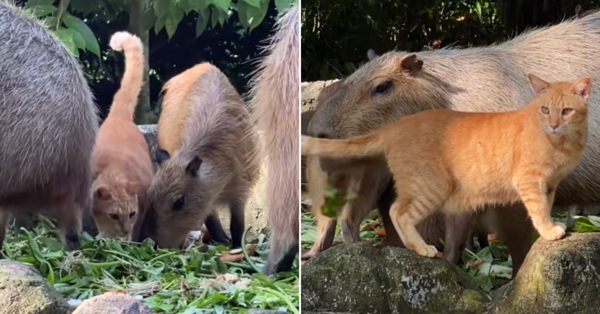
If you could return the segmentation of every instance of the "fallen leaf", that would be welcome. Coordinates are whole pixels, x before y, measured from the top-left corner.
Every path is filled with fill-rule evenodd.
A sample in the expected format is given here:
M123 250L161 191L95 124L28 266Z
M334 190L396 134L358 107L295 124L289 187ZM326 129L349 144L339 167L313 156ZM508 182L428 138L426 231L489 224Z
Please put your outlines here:
M439 259L443 259L443 252L437 252L435 256L435 257Z
M244 258L244 256L242 252L234 254L232 254L228 252L222 252L219 258L220 258L221 261L226 262L238 262L243 260Z
M386 235L386 233L384 228L377 228L373 230L376 235L380 237L385 237Z
M371 231L375 230L375 228L379 226L381 223L379 219L377 219L372 222L364 225L364 228L363 226L362 231Z

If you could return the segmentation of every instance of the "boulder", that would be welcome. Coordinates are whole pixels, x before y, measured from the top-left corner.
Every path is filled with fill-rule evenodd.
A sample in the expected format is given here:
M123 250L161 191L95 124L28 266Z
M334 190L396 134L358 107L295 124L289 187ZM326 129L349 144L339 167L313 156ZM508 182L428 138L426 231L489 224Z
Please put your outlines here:
M101 295L96 296L86 300L78 306L76 310L71 314L157 314L139 300L125 293L115 292L108 292Z
M303 313L317 312L344 313L401 313L406 314L419 313L483 313L489 298L461 269L442 260L424 258L411 251L397 247L375 248L369 241L349 244L340 244L325 251L302 266L301 274L302 278L301 303Z
M600 233L568 234L566 238L552 242L539 239L533 245L515 279L494 294L494 298L486 314L547 314L560 313L577 314L598 313L600 309L600 248Z
M68 304L57 291L52 288L37 270L18 262L8 261L0 262L0 313L13 314L65 314L70 313Z
M252 309L244 313L249 314L289 314L286 312L284 312L272 310L254 309Z

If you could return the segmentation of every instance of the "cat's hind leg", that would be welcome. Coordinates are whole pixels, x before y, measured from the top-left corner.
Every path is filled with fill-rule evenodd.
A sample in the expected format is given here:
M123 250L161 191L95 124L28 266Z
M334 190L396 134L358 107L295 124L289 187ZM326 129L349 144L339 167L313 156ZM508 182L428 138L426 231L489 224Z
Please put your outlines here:
M396 201L392 206L390 210L390 215L395 228L405 246L422 256L431 257L435 257L438 252L435 246L427 244L416 229L417 224L432 214L442 204L439 204L420 199L415 196L405 194L397 191L398 196Z

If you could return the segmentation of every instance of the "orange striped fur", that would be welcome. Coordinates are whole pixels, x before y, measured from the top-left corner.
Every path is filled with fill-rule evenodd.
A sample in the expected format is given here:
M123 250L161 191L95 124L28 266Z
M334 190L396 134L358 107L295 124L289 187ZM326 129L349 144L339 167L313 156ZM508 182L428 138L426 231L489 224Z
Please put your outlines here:
M500 113L471 113L446 110L432 110L405 117L399 121L372 134L347 140L333 140L302 137L302 154L336 158L351 157L385 156L395 181L395 186L398 196L390 211L394 226L405 246L424 256L433 257L437 252L434 246L426 244L415 228L416 224L439 209L449 214L471 212L481 209L484 205L507 204L523 201L535 228L545 240L556 240L564 237L565 231L562 226L553 222L550 215L556 189L560 181L573 170L581 158L587 139L587 100L591 87L591 80L586 77L574 83L560 82L548 83L530 74L529 79L536 97L528 106L519 110Z

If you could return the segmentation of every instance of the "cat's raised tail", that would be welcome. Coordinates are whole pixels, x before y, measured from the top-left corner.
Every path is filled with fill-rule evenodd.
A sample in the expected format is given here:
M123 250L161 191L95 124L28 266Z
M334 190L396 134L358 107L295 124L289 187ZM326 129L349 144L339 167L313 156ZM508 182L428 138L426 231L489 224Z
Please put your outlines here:
M384 152L384 137L380 131L374 133L350 139L343 140L335 139L320 139L302 135L301 140L301 155L317 155L323 157L331 157L336 158L353 157L357 158L366 157L371 157L383 154Z
M117 115L125 119L133 120L135 108L137 104L138 96L142 87L144 66L143 45L139 37L123 31L117 32L111 37L109 45L114 51L124 51L125 57L125 69L120 88L115 95L110 109L109 116L113 116Z

